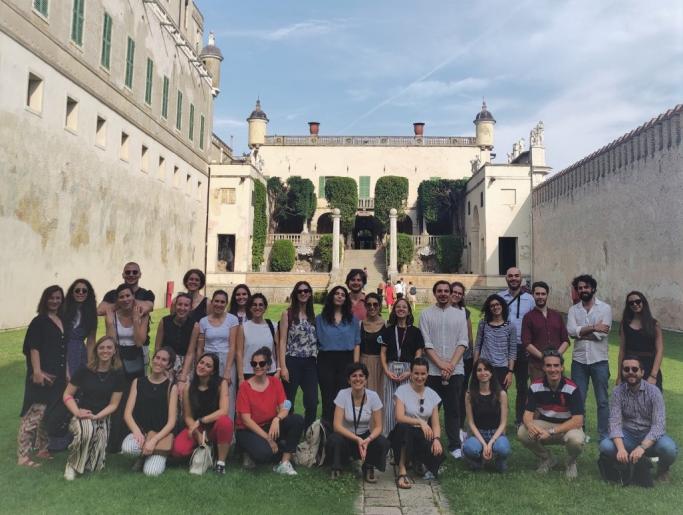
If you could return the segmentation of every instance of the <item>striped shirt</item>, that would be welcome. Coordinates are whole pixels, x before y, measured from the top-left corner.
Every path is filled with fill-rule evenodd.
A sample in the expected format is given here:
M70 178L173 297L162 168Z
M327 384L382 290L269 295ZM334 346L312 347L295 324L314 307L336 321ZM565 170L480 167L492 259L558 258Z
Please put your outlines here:
M481 320L478 327L475 348L481 358L488 360L495 367L509 367L509 360L515 360L517 357L517 336L515 326L510 322L506 322L500 326L495 326L488 324L485 320Z
M536 380L532 382L529 388L527 399L526 411L535 412L538 419L553 423L562 423L568 420L573 416L578 415L583 415L584 411L579 391L577 385L568 378L562 377L556 390L551 389L546 378Z
M637 437L643 436L642 440L649 440L656 441L665 434L665 409L663 397L659 389L645 380L641 380L637 390L632 391L627 383L623 382L613 390L612 397L610 404L609 433L609 438L624 437L624 432Z

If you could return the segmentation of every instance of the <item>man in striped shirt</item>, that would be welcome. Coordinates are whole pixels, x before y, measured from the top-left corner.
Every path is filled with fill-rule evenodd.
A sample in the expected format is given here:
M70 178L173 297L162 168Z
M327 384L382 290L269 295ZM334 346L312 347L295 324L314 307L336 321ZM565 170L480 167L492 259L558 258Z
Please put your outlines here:
M557 350L549 349L543 353L543 365L545 377L532 382L529 388L526 407L523 417L523 422L518 431L518 438L522 444L533 452L540 460L537 472L546 474L557 462L546 446L551 445L564 445L568 455L565 472L567 479L572 480L577 477L576 459L582 452L584 445L584 434L581 428L583 423L583 404L577 385L563 375L564 358Z
M658 457L657 479L661 482L670 482L669 469L677 457L677 445L665 432L665 409L663 397L659 389L654 385L642 380L644 373L640 359L636 356L628 356L623 359L621 372L623 380L613 391L610 406L609 429L609 437L600 442L600 452L624 465L638 463L643 456Z

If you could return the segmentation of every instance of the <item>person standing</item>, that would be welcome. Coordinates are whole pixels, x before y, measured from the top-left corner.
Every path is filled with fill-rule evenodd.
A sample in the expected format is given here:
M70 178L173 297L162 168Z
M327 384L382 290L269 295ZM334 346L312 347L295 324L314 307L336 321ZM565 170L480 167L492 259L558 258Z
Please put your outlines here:
M508 306L504 299L497 294L493 294L487 298L482 309L485 318L479 323L474 351L474 362L482 358L489 362L494 368L494 373L499 383L506 391L512 384L516 354L518 348L516 340L516 330L508 318Z
M228 312L236 317L237 317L239 325L243 324L249 317L248 306L249 299L251 296L251 292L249 288L246 284L238 284L232 291L228 308Z
M276 348L277 332L272 321L264 318L268 305L266 297L261 293L254 293L249 300L248 307L249 319L238 327L236 341L235 366L238 378L238 386L245 380L251 378L255 373L252 366L250 356L257 350L264 348L270 349L271 355L269 369L265 371L270 375L279 375L280 368L273 356L278 356Z
M79 367L87 366L88 350L92 350L96 339L97 319L97 308L94 291L90 282L85 279L76 279L68 289L64 304L64 326L67 343L67 359L69 376L73 376Z
M407 288L407 298L410 304L412 309L415 310L417 297L417 290L416 286L411 282L413 281L409 281Z
M377 287L376 292L380 300L380 311L381 313L381 308L385 305L386 299L385 301L385 296L384 294L386 285L385 284L381 279Z
M179 396L182 396L182 391L187 383L187 376L182 373L183 367L186 357L190 355L190 362L195 358L189 353L189 349L193 331L196 324L191 315L197 312L192 310L192 296L187 293L181 293L176 296L174 303L174 313L163 317L158 327L155 342L155 350L167 346L175 352L175 362L171 364L171 373L179 388Z
M441 280L435 283L432 290L436 300L436 304L424 310L420 317L420 329L422 333L429 362L429 376L427 385L437 393L442 400L444 412L445 427L448 440L448 450L455 459L461 459L460 418L459 399L464 380L464 368L462 357L468 346L467 320L464 310L454 308L451 304L451 287L449 281Z
M347 274L345 283L348 289L348 293L351 303L351 310L354 316L360 321L365 320L367 313L365 305L365 295L363 291L367 281L367 277L364 271L360 269L352 269Z
M395 302L395 292L394 287L391 282L391 281L387 280L385 288L385 302L388 309L391 310Z
M609 429L609 412L608 385L609 381L608 344L608 339L612 318L612 311L610 306L596 298L597 282L591 275L582 275L575 277L572 283L581 300L569 309L567 320L567 328L569 335L576 339L573 351L571 370L572 379L578 386L582 399L584 410L588 391L589 379L592 383L597 405L598 431L600 440L608 437Z
M463 356L464 374L463 388L461 390L459 401L461 430L460 434L462 442L466 437L465 426L466 422L465 411L465 395L469 385L472 372L473 362L473 338L471 314L469 309L465 305L465 296L466 290L464 284L458 281L451 283L451 305L457 309L464 310L467 322L468 340L468 347Z
M205 287L206 279L204 272L198 269L190 269L185 274L183 278L183 284L192 301L190 317L193 322L197 322L207 315L207 306L208 302L206 297L202 294L201 290Z
M394 289L395 295L397 300L404 297L405 291L405 286L403 280L403 278L400 278L396 283L394 287Z
M381 304L377 295L371 292L365 296L365 302L367 315L365 320L361 321L361 337L359 347L360 352L359 359L361 363L365 364L369 371L368 384L369 389L379 393L383 393L383 383L384 375L380 357L385 327L385 322L380 313Z
M522 343L529 357L528 362L529 374L532 380L542 378L544 374L542 363L543 352L547 349L556 349L562 356L569 346L569 338L564 321L560 313L547 307L547 301L549 293L549 285L543 281L533 282L532 291L535 304L535 308L525 315L522 322Z
M507 270L505 278L508 288L498 293L508 305L508 320L515 328L517 348L514 372L516 386L515 419L516 426L520 424L525 407L528 384L528 363L527 354L521 339L522 321L525 315L535 307L534 298L522 288L522 274L520 268L512 267Z

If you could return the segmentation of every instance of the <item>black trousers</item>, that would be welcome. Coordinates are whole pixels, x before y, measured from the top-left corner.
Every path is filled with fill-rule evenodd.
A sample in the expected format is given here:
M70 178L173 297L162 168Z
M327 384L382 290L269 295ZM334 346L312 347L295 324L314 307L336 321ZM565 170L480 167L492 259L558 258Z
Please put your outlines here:
M461 444L459 432L460 428L460 411L459 402L460 392L463 386L464 375L452 375L447 385L443 385L441 376L434 376L430 375L427 381L427 385L434 390L441 397L444 413L445 430L448 440L448 452L461 448Z
M402 423L398 423L390 433L389 437L394 456L394 460L398 465L401 450L405 447L406 455L406 459L414 464L422 464L437 477L439 467L445 458L445 453L443 452L438 456L433 455L431 450L432 442L426 439L421 428Z
M463 359L464 370L464 374L463 385L460 392L459 401L460 425L461 429L465 429L466 421L465 412L466 414L465 405L465 401L466 393L469 387L470 378L472 373L473 365L473 357L469 357L471 358Z
M316 420L318 400L318 377L316 361L316 357L302 358L286 356L286 365L289 372L289 382L283 382L287 397L292 402L292 414L294 410L295 401L298 388L301 387L303 394L303 404L305 412L305 427L308 427Z
M322 418L332 427L334 411L334 399L339 391L347 386L346 370L347 366L353 362L353 351L320 351L317 358L317 364L318 380L322 401Z
M357 442L350 440L338 433L334 432L328 437L326 451L328 458L333 470L341 470L350 458L356 459L360 459ZM389 440L381 434L377 439L373 440L368 446L366 457L364 464L366 467L371 466L383 472L386 467L386 458L390 445ZM362 435L358 435L364 438L368 436L369 432Z
M252 458L255 463L262 464L274 461L279 454L284 452L295 453L302 434L304 429L304 420L302 416L297 414L291 414L280 421L280 434L277 441L278 447L278 453L273 453L271 448L266 439L249 429L238 429L236 433L236 440L238 445ZM264 430L268 431L268 426Z
M515 364L514 371L516 387L515 418L515 424L521 424L527 400L529 378L528 367L528 357L526 352L523 347L517 346L517 358Z

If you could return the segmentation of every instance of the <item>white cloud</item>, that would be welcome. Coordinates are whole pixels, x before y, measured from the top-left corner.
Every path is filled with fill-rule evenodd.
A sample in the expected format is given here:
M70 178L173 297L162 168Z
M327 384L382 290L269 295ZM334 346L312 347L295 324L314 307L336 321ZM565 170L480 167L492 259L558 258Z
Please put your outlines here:
M221 31L217 34L222 37L251 38L269 41L280 41L298 38L300 39L327 34L337 29L341 21L336 22L325 20L312 19L276 28L261 30L229 30Z

